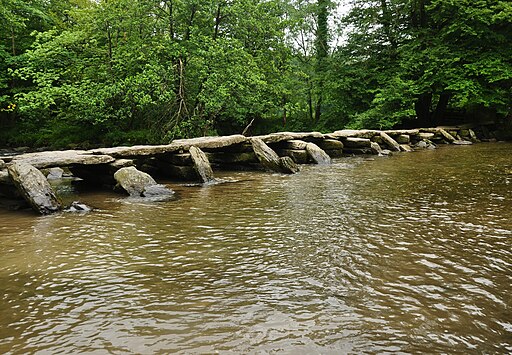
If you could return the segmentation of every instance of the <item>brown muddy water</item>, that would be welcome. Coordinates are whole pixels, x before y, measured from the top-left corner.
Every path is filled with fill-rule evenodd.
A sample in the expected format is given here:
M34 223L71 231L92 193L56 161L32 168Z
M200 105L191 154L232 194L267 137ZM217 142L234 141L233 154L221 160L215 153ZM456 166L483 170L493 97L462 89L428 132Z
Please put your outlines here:
M28 213L0 212L0 353L14 354L37 353L137 354L198 353L244 354L447 353L512 353L512 144L500 143L458 147L449 147L382 158L342 158L330 166L305 166L298 175L288 176L250 172L223 173L230 182L206 187L171 185L179 194L176 200L151 204L122 198L112 193L94 191L82 192L78 199L99 209L89 214L64 213L40 218Z

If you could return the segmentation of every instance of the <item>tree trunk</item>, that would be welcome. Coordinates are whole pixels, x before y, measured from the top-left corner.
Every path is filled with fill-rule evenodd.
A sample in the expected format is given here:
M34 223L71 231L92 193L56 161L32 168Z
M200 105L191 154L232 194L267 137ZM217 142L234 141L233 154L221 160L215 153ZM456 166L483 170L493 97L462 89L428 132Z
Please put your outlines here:
M173 40L175 35L174 32L174 24L173 1L170 1L169 4L169 31L170 39Z
M282 119L283 123L283 127L286 127L287 119L287 115L286 102L287 102L285 97L283 97L282 102L283 112Z
M221 20L221 3L218 4L216 15L215 18L215 24L213 37L213 41L216 41L219 33L220 24Z
M439 125L442 121L444 115L446 111L449 101L451 97L451 94L447 92L443 92L440 96L434 112L432 116L432 121L434 125Z
M111 73L112 71L112 59L113 55L112 50L112 38L110 28L108 21L105 24L106 31L107 37L108 47L108 51L109 67Z
M427 17L425 5L425 0L417 0L417 1L413 8L412 13L412 23L414 27L419 28L425 28L427 25Z
M190 16L187 25L185 33L184 40L187 41L190 39L191 30L197 10L197 6L194 4L192 4L190 10Z
M432 93L423 93L418 99L415 104L415 109L417 117L419 121L419 125L432 125L431 118L431 113Z
M388 5L386 0L381 0L382 20L382 24L387 38L390 43L393 50L393 55L396 50L398 46L397 42L393 33L392 28L391 14L389 10Z
M14 28L11 28L11 44L12 52L12 56L16 56L15 41L15 33Z
M319 96L316 104L315 111L315 122L318 123L320 119L321 115L322 103L322 96L323 86L322 84L319 88Z
M313 120L313 110L312 91L312 86L311 79L308 79L308 80L307 101L309 110L309 121Z
M211 69L209 64L207 67L207 73L202 79L200 83L197 91L196 98L194 105L193 112L200 111L200 113L203 109L202 105L200 101L200 94L202 93L204 86L210 75ZM220 25L222 18L222 8L221 3L219 3L216 11L215 18L213 33L212 38L215 43L217 40L219 35Z

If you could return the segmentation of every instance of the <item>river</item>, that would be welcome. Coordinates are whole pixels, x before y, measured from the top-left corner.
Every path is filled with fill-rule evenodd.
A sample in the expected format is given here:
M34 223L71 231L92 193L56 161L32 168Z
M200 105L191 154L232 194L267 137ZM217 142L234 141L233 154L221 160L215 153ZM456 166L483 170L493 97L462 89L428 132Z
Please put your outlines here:
M395 155L391 157L358 157L337 159L331 166L304 166L299 174L288 176L256 172L233 172L220 174L229 182L205 187L171 184L178 197L168 202L148 203L127 199L109 192L92 190L80 193L80 200L98 209L88 214L64 213L40 218L28 212L0 212L0 353L86 353L90 354L217 353L351 354L374 353L512 353L512 143L488 143Z

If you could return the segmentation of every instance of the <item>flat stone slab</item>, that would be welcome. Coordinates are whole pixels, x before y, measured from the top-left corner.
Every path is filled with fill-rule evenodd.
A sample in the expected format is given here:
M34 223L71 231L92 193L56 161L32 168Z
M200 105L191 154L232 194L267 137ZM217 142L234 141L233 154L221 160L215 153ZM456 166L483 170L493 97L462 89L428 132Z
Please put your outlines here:
M284 141L283 145L281 146L285 149L296 150L305 150L308 143L304 141L295 139L294 140Z
M107 164L112 162L116 159L107 155L95 155L91 154L87 151L71 150L65 151L52 151L22 154L14 157L12 162L21 162L32 165L36 168L40 169L56 167L62 167L74 165L90 165Z
M178 145L181 149L185 150L189 150L191 146L204 150L225 148L234 145L240 144L245 142L249 139L242 135L229 135L231 136L207 137L203 137L188 139L176 140L170 143L173 145Z
M180 150L180 145L167 144L169 145L148 145L124 146L108 148L104 148L96 149L89 151L91 153L95 155L106 155L111 156L117 158L130 158L134 157L155 155L162 154L170 152L175 152Z
M240 135L230 135L232 136L199 137L197 138L176 140L166 145L140 145L128 147L126 146L120 147L96 149L89 152L93 154L108 155L116 158L133 157L157 155L182 151L188 151L192 145L200 149L218 149L228 147L234 145L243 143L247 141L247 137Z
M264 143L268 144L277 143L284 141L297 140L320 139L324 139L324 135L319 132L277 132L279 133L274 133L267 135L251 137L261 139Z
M449 133L445 130L440 128L439 131L444 138L450 143L452 143L456 141L456 139Z
M414 136L419 134L421 130L417 129L405 129L403 130L384 130L385 133L393 137L395 136L404 135Z
M345 148L369 148L371 147L371 143L370 139L365 138L349 137L343 140Z
M327 135L328 138L336 139L353 137L354 138L364 138L369 139L373 137L374 136L379 134L379 131L373 130L339 130Z
M317 143L316 143L321 149L326 150L342 150L344 146L342 142L340 140L332 139L325 139L321 141L320 141Z
M403 152L412 152L413 150L409 144L400 144L400 150Z
M435 134L436 133L422 132L420 133L418 134L420 135L418 135L420 139L426 140L430 140L430 139L434 138Z

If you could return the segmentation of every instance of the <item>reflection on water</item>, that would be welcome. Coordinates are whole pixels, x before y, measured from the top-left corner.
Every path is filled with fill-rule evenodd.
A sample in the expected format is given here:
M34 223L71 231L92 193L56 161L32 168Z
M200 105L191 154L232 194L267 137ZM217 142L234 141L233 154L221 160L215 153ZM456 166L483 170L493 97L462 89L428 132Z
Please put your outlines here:
M180 198L163 203L141 203L103 192L84 192L79 199L99 209L93 213L36 217L28 213L0 212L0 353L106 353L265 353L322 354L395 352L416 353L512 352L512 174L512 144L485 144L469 147L451 147L384 158L342 158L330 166L306 166L298 175L286 176L258 173L229 173L222 177L235 182L203 187L172 186Z

